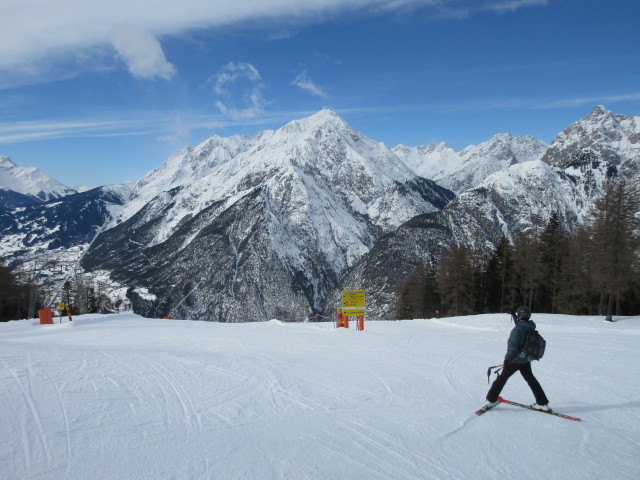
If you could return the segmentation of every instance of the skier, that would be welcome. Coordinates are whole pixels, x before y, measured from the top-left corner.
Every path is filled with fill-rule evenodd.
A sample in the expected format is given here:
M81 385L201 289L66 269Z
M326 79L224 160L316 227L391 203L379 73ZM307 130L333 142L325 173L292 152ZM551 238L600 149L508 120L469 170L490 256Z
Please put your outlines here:
M550 411L548 404L549 402L541 386L533 374L530 360L525 357L520 355L523 349L528 330L535 330L536 326L534 322L530 320L532 312L527 306L521 306L515 312L515 325L510 334L508 341L508 348L505 357L502 371L493 383L486 396L487 404L482 408L490 408L498 404L498 397L509 378L516 372L519 371L531 389L535 397L536 403L530 407L539 410Z

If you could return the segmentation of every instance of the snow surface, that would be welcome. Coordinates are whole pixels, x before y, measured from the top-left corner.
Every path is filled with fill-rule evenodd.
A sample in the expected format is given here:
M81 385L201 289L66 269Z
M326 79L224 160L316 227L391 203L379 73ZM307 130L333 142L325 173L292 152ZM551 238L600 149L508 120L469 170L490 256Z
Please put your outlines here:
M546 357L533 368L557 411L584 418L579 423L503 404L479 418L473 412L482 405L487 389L486 367L501 363L511 325L507 314L474 316L435 320L365 322L365 332L333 328L331 323L284 324L279 322L232 324L150 319L131 314L79 316L71 323L36 325L33 319L0 324L0 404L0 479L473 479L636 479L640 470L640 352L640 317L622 318L611 324L598 317L533 315L548 343ZM502 393L507 398L525 403L534 401L526 383L515 375Z

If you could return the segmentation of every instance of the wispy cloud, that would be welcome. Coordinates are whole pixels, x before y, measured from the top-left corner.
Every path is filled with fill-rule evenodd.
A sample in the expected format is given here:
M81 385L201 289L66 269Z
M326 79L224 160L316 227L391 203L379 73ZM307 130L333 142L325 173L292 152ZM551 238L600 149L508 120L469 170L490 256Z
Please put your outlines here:
M551 0L508 0L506 1L495 1L486 5L482 8L489 11L493 11L500 14L505 13L513 12L522 8L531 7L538 7L547 6Z
M262 91L264 87L259 71L251 64L243 62L229 62L210 80L214 85L214 91L219 97L215 104L221 113L235 119L246 119L253 118L262 113L267 102L263 99ZM244 81L245 85L240 87L240 93L236 93L238 89L236 84L240 81Z
M87 120L60 120L17 122L13 122L9 124L0 124L0 144L18 143L23 142L64 138L95 137L138 135L152 132L158 127L147 122L143 122L126 119L110 120L91 119Z
M496 14L505 14L515 12L521 9L531 7L544 7L557 0L476 0L472 1L468 0L462 0L458 1L452 0L444 0L440 2L434 2L432 6L433 12L432 19L446 19L465 20L479 13L486 12L492 12Z
M327 98L327 94L325 93L323 89L316 85L305 70L298 74L291 84L300 88L316 96L323 98Z
M582 106L594 107L598 105L608 105L620 102L627 102L640 101L640 92L614 95L607 94L590 96L555 98L557 99L536 97L488 98L479 98L466 101L452 103L432 104L423 108L417 106L414 108L428 111L438 111L450 113L467 112L475 112L509 110L546 110L584 107Z
M265 113L249 118L235 118L226 114L201 114L188 111L118 111L91 118L61 119L0 123L0 145L57 139L76 138L115 137L150 135L155 137L158 141L171 143L182 146L188 143L192 134L198 131L202 139L229 128L234 129L239 126L246 128L250 126L269 128L281 125L294 119L310 115L315 112L309 111L286 111Z
M259 71L251 64L243 62L229 62L213 77L209 78L214 85L214 90L216 94L221 95L228 94L228 85L234 83L241 78L245 78L251 82L258 83L261 79Z
M311 115L314 111L292 111L266 112L257 114L248 107L247 116L242 118L241 112L232 113L223 107L219 115L206 115L189 112L168 112L150 111L120 112L100 118L56 119L22 122L0 123L0 145L25 142L66 138L81 138L123 136L154 135L158 140L175 144L179 146L188 143L190 134L205 131L204 136L229 128L254 126L255 127L273 128L295 119ZM535 97L493 98L482 98L453 103L439 103L369 107L355 107L338 109L339 114L362 117L378 116L382 113L415 112L441 112L450 113L518 110L527 111L587 107L591 108L600 105L608 106L624 102L640 102L640 91L621 94L606 94L552 99Z
M602 104L604 105L621 102L640 101L640 92L634 93L619 95L605 95L585 97L578 97L553 100L547 102L543 102L535 108L542 109L551 109L573 107L578 107L586 105L591 106Z

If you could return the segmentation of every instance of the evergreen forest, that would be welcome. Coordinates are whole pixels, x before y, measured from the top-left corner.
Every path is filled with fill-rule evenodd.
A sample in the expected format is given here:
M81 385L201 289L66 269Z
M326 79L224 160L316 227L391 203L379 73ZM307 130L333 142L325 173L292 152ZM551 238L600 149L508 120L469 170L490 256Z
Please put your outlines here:
M570 233L564 230L557 215L553 214L545 225L538 225L536 219L532 219L533 227L523 232L512 232L510 242L505 234L494 251L487 254L467 245L451 245L438 255L432 253L430 262L420 262L407 279L398 286L394 311L396 319L427 318L438 316L454 316L495 312L506 312L521 305L529 306L534 312L582 315L603 315L609 322L615 316L640 314L640 188L622 177L614 177L607 182L602 193L580 226Z

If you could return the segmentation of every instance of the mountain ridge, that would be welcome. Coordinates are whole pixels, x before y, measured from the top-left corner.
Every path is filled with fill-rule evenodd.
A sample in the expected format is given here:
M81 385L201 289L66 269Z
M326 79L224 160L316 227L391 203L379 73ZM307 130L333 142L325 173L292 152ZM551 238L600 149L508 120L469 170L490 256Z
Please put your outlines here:
M411 271L417 261L453 242L482 242L482 249L491 250L502 235L532 227L531 218L547 219L553 210L568 231L579 224L605 179L620 172L638 175L638 118L615 115L597 108L559 134L550 147L529 137L498 134L489 141L467 150L468 163L455 163L456 169L491 172L457 194L414 172L417 165L404 162L398 152L354 130L334 112L326 110L254 136L212 137L193 147L185 147L133 184L121 189L117 202L96 196L94 210L104 213L92 225L93 232L102 231L85 255L87 233L64 239L64 231L49 231L48 236L24 235L30 228L36 233L34 207L10 210L15 222L0 218L3 235L0 252L22 262L41 249L55 256L64 247L80 247L84 272L99 272L126 287L137 312L153 316L167 315L235 322L331 311L339 300L340 288L367 288L373 318L392 304L395 285ZM446 156L454 152L445 144L413 148L425 154Z
M416 147L409 147L402 145L394 147L393 151L417 174L433 180L456 193L460 193L476 185L489 175L497 171L505 169L514 164L540 159L549 147L545 142L537 140L531 136L522 136L516 137L509 133L499 133L489 140L478 145L470 145L457 153L445 143Z
M454 195L431 181L415 175L385 146L355 131L335 113L325 110L305 119L295 120L277 130L262 132L253 138L236 138L233 150L222 146L225 156L212 162L202 144L194 149L184 149L145 177L134 189L133 200L145 187L145 206L131 215L128 211L119 217L120 225L100 235L82 262L87 269L110 269L118 281L151 291L156 297L169 296L177 283L181 294L195 289L186 305L205 316L211 299L215 298L220 312L214 318L237 322L252 316L265 320L278 309L291 313L293 303L297 310L319 311L324 296L355 262L371 248L380 235L393 229L416 214L440 210ZM184 264L195 265L197 259L204 270L219 278L213 282L192 282L193 270L184 270ZM170 308L161 300L151 306L145 297L134 301L148 313ZM166 178L181 180L169 192L149 190L151 184L167 185ZM280 279L271 296L280 302L281 308L265 298L263 292L272 288L274 275ZM195 245L206 245L205 238L216 246L205 258ZM172 279L173 287L156 275L158 264ZM203 176L190 176L204 160L209 167ZM118 265L117 251L125 252L126 262ZM238 272L228 278L215 268ZM247 293L246 284L260 284ZM267 269L257 259L269 259ZM170 300L175 304L180 300L176 297ZM225 143L218 138L213 143Z
M415 217L379 241L343 279L327 297L326 308L339 302L341 289L363 288L373 293L367 312L371 319L389 318L392 313L397 285L406 279L419 263L432 266L442 250L453 244L471 245L486 253L495 249L502 236L513 241L515 232L524 232L542 228L554 213L565 231L571 232L581 224L607 179L618 174L628 175L634 182L640 182L640 155L636 154L636 142L640 117L615 116L601 107L596 107L593 112L573 124L559 134L549 148L549 154L538 160L514 164L488 176L475 186L461 193L441 211Z

